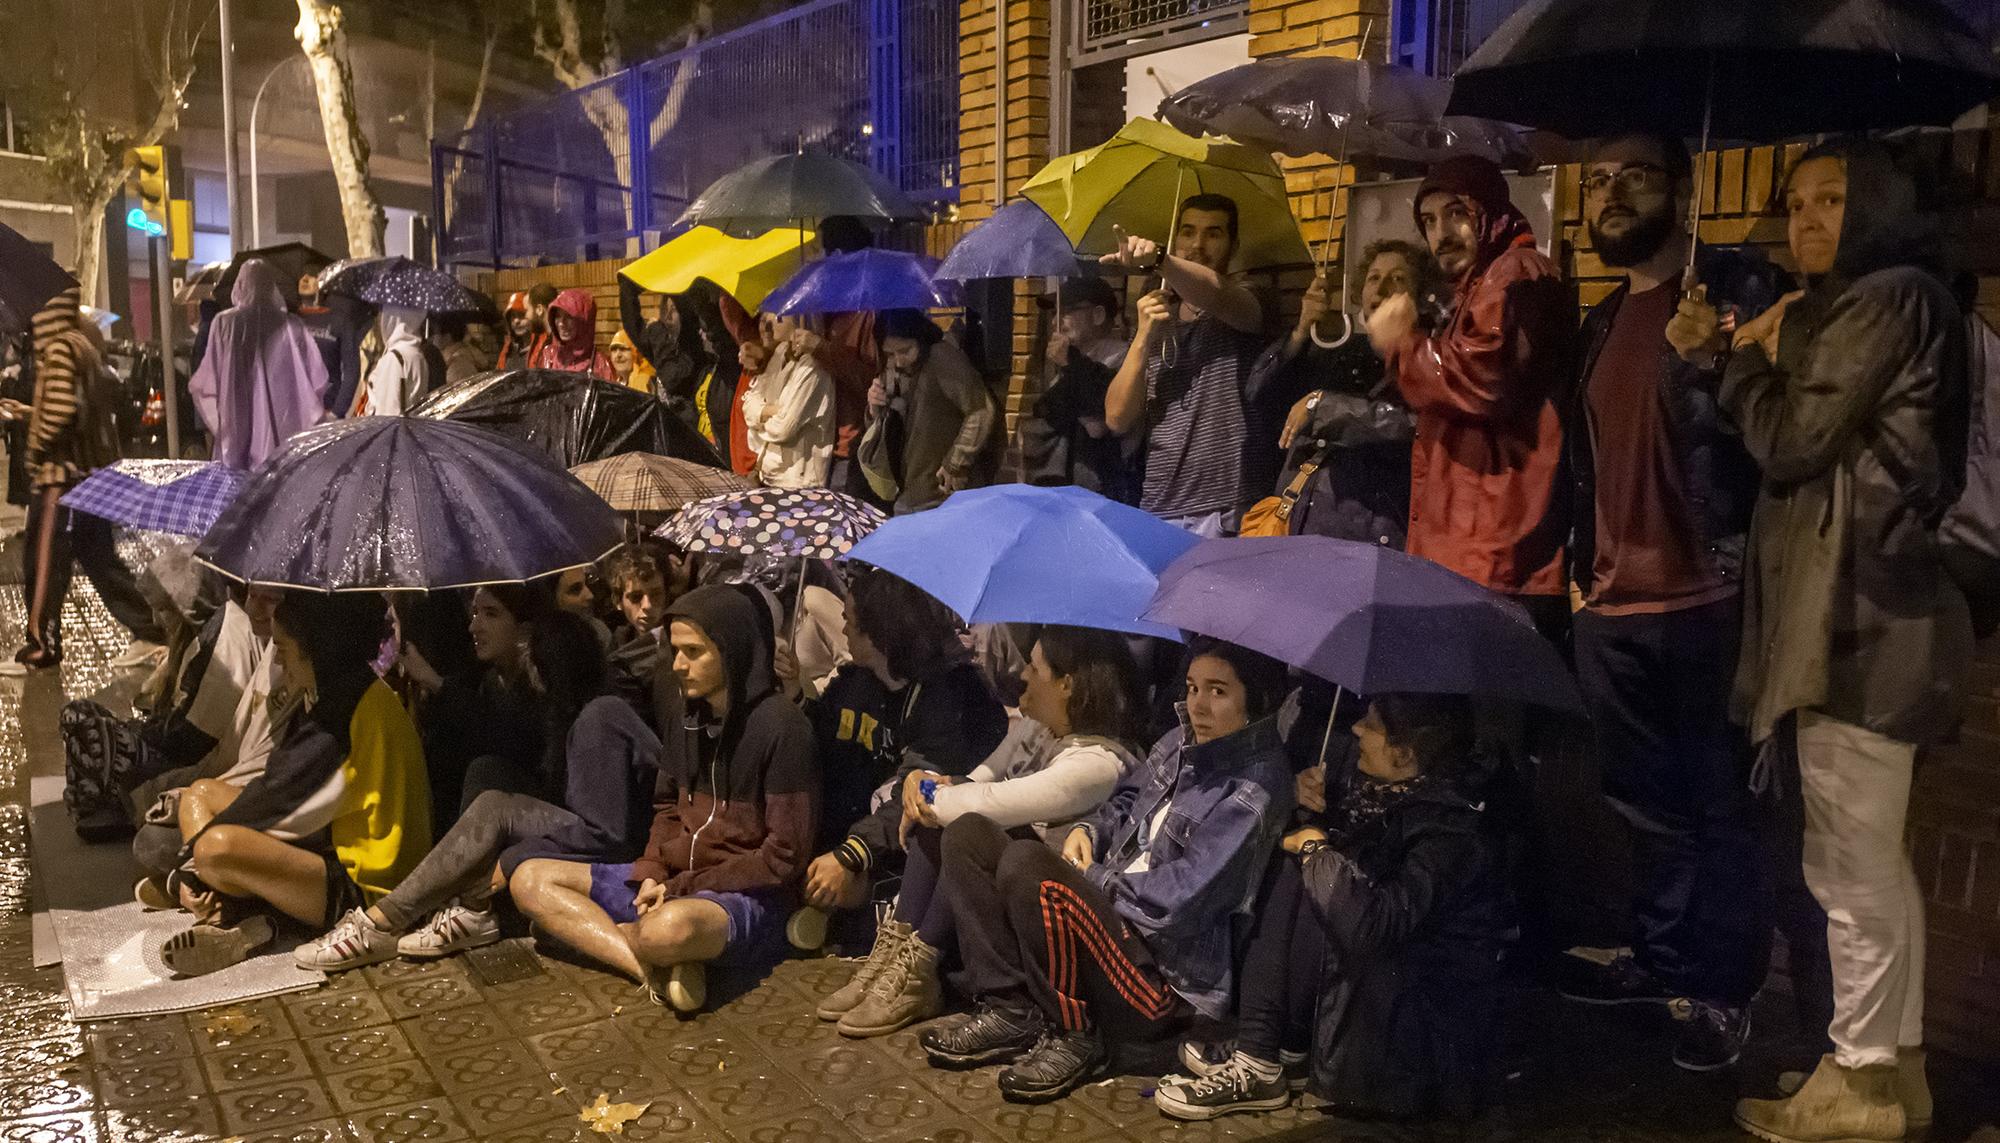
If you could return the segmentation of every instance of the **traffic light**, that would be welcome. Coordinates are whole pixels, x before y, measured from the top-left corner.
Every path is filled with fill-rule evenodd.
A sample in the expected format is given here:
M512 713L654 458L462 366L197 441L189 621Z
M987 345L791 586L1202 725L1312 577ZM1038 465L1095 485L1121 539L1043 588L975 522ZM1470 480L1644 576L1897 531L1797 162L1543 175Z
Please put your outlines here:
M153 226L155 234L163 234L170 223L171 210L168 162L165 147L158 145L129 148L124 156L130 173L128 184L138 198L138 209Z

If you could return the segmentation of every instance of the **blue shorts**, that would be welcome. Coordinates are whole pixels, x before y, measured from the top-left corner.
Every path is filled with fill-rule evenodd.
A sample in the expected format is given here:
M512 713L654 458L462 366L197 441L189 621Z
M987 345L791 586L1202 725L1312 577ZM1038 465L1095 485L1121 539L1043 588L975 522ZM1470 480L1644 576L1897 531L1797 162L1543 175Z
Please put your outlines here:
M712 901L722 908L728 919L727 943L722 957L737 963L769 957L784 946L787 906L777 894L702 891L687 895L693 899ZM634 906L636 891L630 886L633 864L591 864L590 869L590 898L617 923L628 924L639 919Z

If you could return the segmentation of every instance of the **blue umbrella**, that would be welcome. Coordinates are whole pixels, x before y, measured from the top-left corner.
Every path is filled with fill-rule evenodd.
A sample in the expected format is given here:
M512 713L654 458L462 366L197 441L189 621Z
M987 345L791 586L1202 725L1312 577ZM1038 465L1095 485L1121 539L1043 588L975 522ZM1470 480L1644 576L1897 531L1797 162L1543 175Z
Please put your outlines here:
M451 275L400 256L342 260L322 272L319 280L322 293L350 296L374 306L396 306L436 314L462 315L492 320L498 316L490 299L457 282Z
M932 280L937 261L923 256L896 251L871 248L832 256L809 264L764 299L763 311L778 315L910 309L922 310L959 305L954 292Z
M1195 535L1141 511L1077 487L1041 487L1011 484L956 493L937 509L891 519L854 547L848 557L885 569L924 589L970 622L1052 623L1180 638L1174 625L1140 618L1162 570L1199 541Z
M166 460L124 460L96 470L61 497L62 506L91 514L128 528L202 537L239 493L247 474L222 463Z
M1430 561L1376 545L1314 536L1207 540L1167 569L1143 618L1243 645L1361 694L1420 693L1488 696L1528 702L1566 711L1581 711L1580 698L1561 658L1517 604Z
M525 581L594 562L621 542L621 518L590 489L533 447L464 423L416 418L370 417L327 424L302 432L250 474L241 492L210 529L196 553L198 559L241 581L318 590L426 590Z
M937 279L958 281L991 278L1071 277L1079 271L1079 258L1058 224L1037 204L1023 200L1004 205L985 221L974 227L954 246L934 275Z

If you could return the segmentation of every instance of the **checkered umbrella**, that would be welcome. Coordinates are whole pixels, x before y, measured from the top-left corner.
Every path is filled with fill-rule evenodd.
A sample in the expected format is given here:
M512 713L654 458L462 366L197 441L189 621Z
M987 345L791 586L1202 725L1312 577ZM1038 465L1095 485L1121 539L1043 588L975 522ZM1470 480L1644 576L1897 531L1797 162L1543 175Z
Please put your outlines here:
M852 497L823 488L789 489L766 488L744 493L713 497L688 504L654 534L688 550L830 559L841 556L886 519L880 511Z
M163 460L123 460L92 473L60 498L62 506L95 515L132 529L200 537L205 534L239 492L248 474L223 464L211 462Z
M616 510L624 512L674 512L699 499L744 493L756 488L754 481L730 471L654 454L633 452L576 466L569 471Z

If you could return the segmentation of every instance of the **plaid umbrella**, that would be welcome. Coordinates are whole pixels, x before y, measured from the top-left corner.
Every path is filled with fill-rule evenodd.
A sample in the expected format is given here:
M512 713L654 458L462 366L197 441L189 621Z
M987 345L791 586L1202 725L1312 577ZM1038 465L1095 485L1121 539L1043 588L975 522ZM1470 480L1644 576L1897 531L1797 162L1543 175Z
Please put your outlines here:
M198 537L204 535L239 492L248 474L220 463L165 460L123 460L93 472L60 498L63 506L98 516L128 528Z
M619 512L674 512L696 500L745 493L757 487L754 482L731 471L649 453L633 452L572 467L570 472Z
M885 520L882 512L852 497L822 488L792 489L763 488L752 492L713 497L688 504L654 534L687 550L829 559L840 557Z

